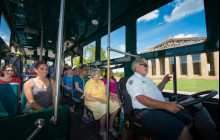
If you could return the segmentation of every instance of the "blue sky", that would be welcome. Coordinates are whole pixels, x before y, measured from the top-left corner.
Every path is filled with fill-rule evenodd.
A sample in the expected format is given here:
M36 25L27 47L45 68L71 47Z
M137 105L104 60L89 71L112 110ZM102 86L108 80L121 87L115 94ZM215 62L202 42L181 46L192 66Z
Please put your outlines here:
M10 29L9 29L7 24L4 19L2 15L1 17L0 32L0 36L6 43L7 44L9 45L11 33Z
M137 53L140 53L158 44L167 40L169 35L173 38L201 37L207 37L205 17L204 4L203 0L176 0L152 12L141 17L137 21ZM125 27L123 27L111 33L111 48L113 48L121 51L125 51ZM102 37L102 47L107 48L107 36ZM111 52L111 59L120 57L124 56L117 53Z

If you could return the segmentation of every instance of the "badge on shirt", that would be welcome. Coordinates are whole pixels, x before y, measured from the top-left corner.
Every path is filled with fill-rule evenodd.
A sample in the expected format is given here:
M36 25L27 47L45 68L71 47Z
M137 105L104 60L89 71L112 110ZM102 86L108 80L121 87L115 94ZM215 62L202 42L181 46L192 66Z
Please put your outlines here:
M145 81L142 81L143 84L145 84Z
M132 80L131 80L129 81L129 85L131 85L135 82Z

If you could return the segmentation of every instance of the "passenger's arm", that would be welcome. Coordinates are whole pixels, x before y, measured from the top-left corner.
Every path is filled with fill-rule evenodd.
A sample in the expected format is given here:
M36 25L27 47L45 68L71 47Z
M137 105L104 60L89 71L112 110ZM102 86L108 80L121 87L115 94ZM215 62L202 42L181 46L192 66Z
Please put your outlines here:
M75 82L75 87L79 92L83 93L83 90L79 88L79 83L77 82Z
M51 79L52 89L53 87L52 100L52 106L51 104L48 108L56 106L55 105L55 80Z
M160 91L164 91L163 90L168 82L169 82L171 77L168 75L170 74L166 75L162 81L158 86L158 88Z
M69 90L71 90L71 87L66 86L64 82L63 83L62 81L61 86Z
M34 99L33 92L33 84L31 80L27 81L24 85L24 93L30 106L35 110L36 110L45 109L37 103Z
M163 102L156 100L153 99L143 95L140 95L136 96L136 99L142 104L151 108L158 109L166 110L173 113L178 113L176 112L180 111L180 109L185 109L180 105L176 104L172 102Z
M89 101L95 101L93 102L97 101L101 103L102 104L106 104L106 101L103 100L98 98L93 97L89 94L85 93L85 99Z

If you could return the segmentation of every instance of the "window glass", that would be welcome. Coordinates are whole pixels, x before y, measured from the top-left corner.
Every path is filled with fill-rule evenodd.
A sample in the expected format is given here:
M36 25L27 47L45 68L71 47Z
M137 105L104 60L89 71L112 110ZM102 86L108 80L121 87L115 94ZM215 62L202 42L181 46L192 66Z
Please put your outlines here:
M1 63L0 67L1 66L0 68L1 70L4 65L5 67L5 60L3 59L2 58Z
M95 56L96 46L96 42L95 41L87 45L83 48L83 64L86 64L95 62Z
M176 0L172 2L141 17L137 21L137 53L139 54L169 49L173 48L182 47L194 44L202 43L207 39L206 24L205 17L204 4L203 0Z
M77 57L73 58L73 68L77 67L78 68L79 68L80 62L80 57Z
M114 76L116 79L118 81L125 76L124 72L124 68L121 68L117 69L113 69Z
M159 85L162 81L165 76L165 75L169 74L172 78L173 76L174 61L174 57L166 57L168 58L163 58L153 59L147 60L148 62L148 77L152 79L155 83L157 85ZM173 93L173 80L171 77L171 80L166 86L164 89L164 92L169 92Z
M51 61L47 61L47 65L48 67L52 67L53 66L53 62Z
M0 36L9 47L10 43L11 32L2 14L1 18L0 31Z
M219 93L219 52L212 52L210 53L204 53L191 55L181 56L176 57L177 77L177 87L178 93L188 94L192 94L198 92L209 90L217 90Z
M111 38L110 47L113 49L119 50L120 51L125 52L125 26L122 27L111 33ZM103 61L107 60L107 53L108 37L107 35L103 37L102 36L101 43L101 61ZM126 55L117 53L111 51L110 54L110 59L121 58L119 57L123 57Z

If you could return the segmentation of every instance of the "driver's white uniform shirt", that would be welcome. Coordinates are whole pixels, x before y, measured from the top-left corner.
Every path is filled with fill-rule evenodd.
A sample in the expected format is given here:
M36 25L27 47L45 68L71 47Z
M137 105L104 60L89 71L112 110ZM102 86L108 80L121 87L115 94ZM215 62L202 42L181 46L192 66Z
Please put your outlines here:
M156 100L160 101L165 102L164 98L161 91L158 88L155 84L152 79L151 79L146 76L144 77L137 73L136 73L131 77L129 78L126 85L127 89L128 92L131 97L133 109L142 109L147 108L151 109L151 108L144 105L139 102L136 98L136 96L143 95L153 99Z

